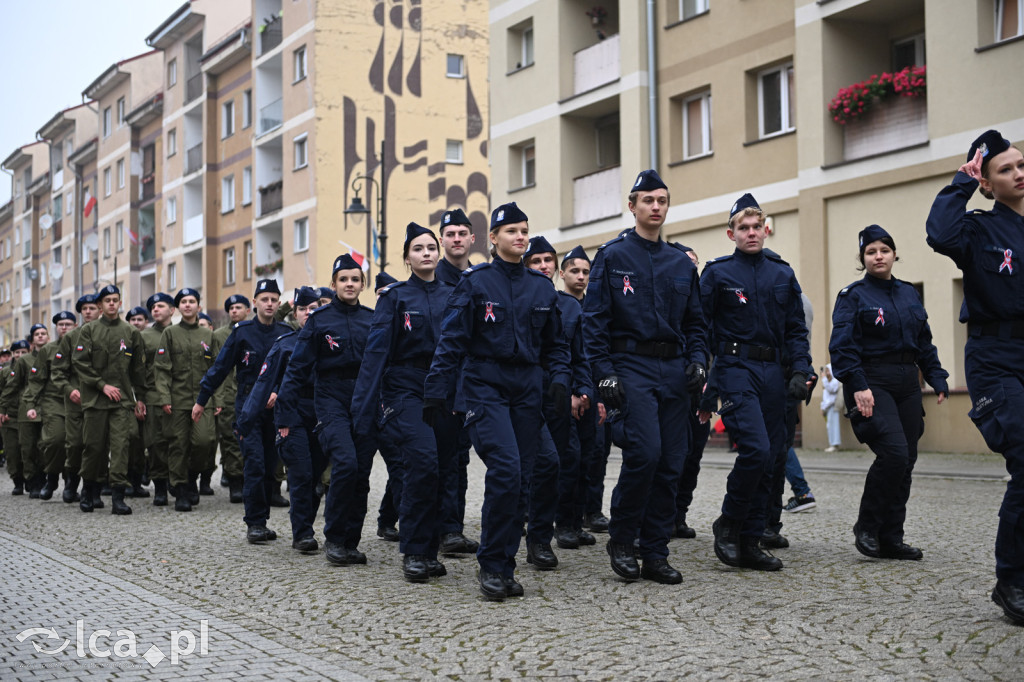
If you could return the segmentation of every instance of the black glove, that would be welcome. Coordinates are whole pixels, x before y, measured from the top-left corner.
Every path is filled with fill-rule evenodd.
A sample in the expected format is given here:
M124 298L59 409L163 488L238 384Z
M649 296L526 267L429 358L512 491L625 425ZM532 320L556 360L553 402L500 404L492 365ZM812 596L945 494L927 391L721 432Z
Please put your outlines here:
M553 406L553 411L555 416L562 417L570 411L570 404L567 390L565 386L558 383L552 382L547 391L547 396Z
M422 410L422 421L429 426L433 428L442 415L447 408L445 400L440 398L425 398Z
M601 401L609 410L620 409L623 405L625 398L625 393L617 375L612 374L605 377L598 382L598 391Z
M788 384L788 396L797 400L804 400L808 398L809 394L807 383L807 375L802 372L794 372Z
M703 364L697 362L693 362L686 368L687 384L687 392L693 394L699 394L702 390L706 382L706 370Z
M818 375L812 372L808 378L810 385L807 391L807 395L805 399L805 405L809 405L811 401L813 392L817 384L819 379Z

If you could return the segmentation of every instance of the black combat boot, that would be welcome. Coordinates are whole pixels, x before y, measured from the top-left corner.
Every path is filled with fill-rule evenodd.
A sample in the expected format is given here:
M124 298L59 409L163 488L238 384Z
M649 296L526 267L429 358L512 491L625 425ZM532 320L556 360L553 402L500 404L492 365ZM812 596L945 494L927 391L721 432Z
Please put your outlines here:
M167 506L168 502L168 483L167 479L153 479L155 490L153 502L153 506Z
M74 502L79 501L78 487L81 479L75 475L70 475L65 478L65 483L62 498L64 502L69 504Z
M82 491L80 497L80 510L83 512L91 512L94 510L93 497L93 492L92 488L94 484L88 481L84 481Z
M60 475L57 473L46 475L46 481L40 490L39 494L39 498L43 500L50 500L59 486L59 481Z
M268 501L270 507L287 508L290 506L290 501L281 494L281 483L277 482L275 487Z
M148 498L150 495L143 482L141 473L135 473L129 475L129 481L131 485L131 490L130 497L137 498Z
M92 484L91 490L92 502L93 509L103 509L105 505L101 497L103 488L106 484L97 482Z
M235 477L230 479L229 478L230 503L243 503L243 481L242 477Z
M125 503L125 486L116 486L112 488L112 514L117 515L130 515L132 512L132 508Z
M174 507L176 512L188 512L192 511L192 506L191 502L192 496L189 484L181 484L172 488L172 492L176 499Z
M199 490L200 495L207 496L215 495L212 486L211 488L212 471L208 471L206 472L202 472L200 477Z
M740 532L741 528L739 522L723 514L713 523L714 543L714 551L719 560L727 565L735 567L741 566L740 551Z
M189 495L189 500L192 506L198 505L200 501L200 496L198 482L200 474L197 472L190 471L189 474L187 488Z
M13 479L14 487L11 494L14 495L19 496L24 494L24 481L23 477L19 476L15 476Z

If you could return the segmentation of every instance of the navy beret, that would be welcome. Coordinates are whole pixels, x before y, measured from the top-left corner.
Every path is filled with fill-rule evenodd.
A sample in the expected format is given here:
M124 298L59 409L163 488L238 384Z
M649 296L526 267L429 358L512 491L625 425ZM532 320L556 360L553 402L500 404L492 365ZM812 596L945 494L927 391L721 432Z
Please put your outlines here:
M10 350L12 352L16 350L29 350L29 343L25 340L19 340L12 343Z
M967 158L968 162L972 161L978 149L982 152L982 163L1006 150L1011 146L1010 142L1006 139L996 130L988 130L972 142Z
M406 231L406 236L403 249L407 249L412 240L422 235L427 234L434 236L431 230L425 227L421 226L414 222L410 222L407 226Z
M78 299L75 306L76 312L81 313L83 305L88 304L96 304L96 298L95 294L85 294Z
M332 278L339 270L356 269L362 270L360 264L349 254L342 254L335 259L332 271Z
M240 294L234 294L225 299L224 306L225 312L229 312L232 305L238 304L242 304L247 308L251 308L251 304L248 298Z
M69 311L62 311L55 314L52 318L52 323L56 324L61 321L68 320L73 322L77 322L77 318L75 314Z
M213 320L211 316L204 312L200 312L197 319L209 321L208 322L212 325L211 326L213 325Z
M38 323L31 325L29 332L28 337L31 338L36 330L42 329L43 330L47 330L47 327L45 325Z
M375 291L394 283L398 280L386 272L380 272L375 278Z
M457 208L450 211L445 211L441 220L440 229L441 233L446 227L454 225L463 225L471 227L473 226L464 212L460 209Z
M876 224L872 224L862 230L859 234L859 250L862 255L867 246L873 242L887 238L891 243L892 239L888 232ZM892 247L895 249L894 242Z
M490 230L493 231L503 225L529 221L527 215L517 206L515 202L512 202L498 206L493 212L491 216Z
M140 315L146 318L147 320L150 319L147 309L141 306L137 306L130 309L126 315L126 321L130 321L131 318L135 316Z
M147 299L146 308L151 311L156 303L162 302L172 306L176 306L175 299L168 294L163 292L159 292L154 294Z
M295 289L293 300L295 306L308 306L319 301L319 294L318 290L308 286L303 286Z
M563 270L567 261L575 259L582 259L589 263L591 262L586 252L582 246L578 245L566 254L562 261L562 268Z
M258 281L255 289L254 298L259 295L265 293L274 293L280 296L281 292L276 279L262 279Z
M542 253L548 253L557 254L556 250L551 245L545 237L541 236L536 236L530 239L528 247L523 256L524 260L528 260L531 256Z
M758 203L750 193L745 193L735 202L730 210L729 217L729 221L738 213L747 208L761 209Z
M110 284L105 286L97 292L96 297L96 301L100 302L106 297L112 295L116 295L120 296L120 291L118 287L112 284Z
M630 192L643 191L651 191L659 189L668 189L667 186L660 177L656 170L652 169L648 169L639 174Z
M318 295L320 299L325 299L323 298L331 299L335 297L335 291L330 287L323 286L318 289Z
M201 300L199 292L195 289L186 287L180 290L174 297L174 304L176 308L180 304L181 299L187 296L192 296L196 298L197 303Z

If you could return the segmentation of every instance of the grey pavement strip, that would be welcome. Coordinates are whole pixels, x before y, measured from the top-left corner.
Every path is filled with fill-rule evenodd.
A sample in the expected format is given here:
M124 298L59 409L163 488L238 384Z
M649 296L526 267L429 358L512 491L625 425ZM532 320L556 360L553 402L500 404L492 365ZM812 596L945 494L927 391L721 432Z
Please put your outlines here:
M35 542L0 531L0 572L4 577L0 600L2 608L0 639L0 679L82 679L97 678L139 679L164 677L206 679L237 673L248 678L259 673L278 679L325 680L365 680L362 676L335 667L324 673L323 661L270 640L239 625L142 588L115 575L96 569ZM136 640L135 656L117 656L119 640L127 643L119 651L126 654L130 636L122 630L130 630ZM52 629L56 634L32 633L19 642L18 635L31 628ZM195 650L172 663L172 648L185 652L192 643ZM204 630L207 638L207 653L201 653ZM95 647L89 638L99 630L107 631L96 636ZM47 653L58 649L66 640L68 644L57 654Z

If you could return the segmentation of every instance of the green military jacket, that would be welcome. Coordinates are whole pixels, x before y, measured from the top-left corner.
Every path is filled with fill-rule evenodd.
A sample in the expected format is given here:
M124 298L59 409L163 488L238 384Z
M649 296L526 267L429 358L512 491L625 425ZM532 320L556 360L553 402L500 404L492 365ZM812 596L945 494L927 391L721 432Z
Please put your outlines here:
M58 342L58 346L51 367L51 380L65 399L69 398L72 391L80 389L80 382L71 362L72 356L83 327L76 327L63 336Z
M102 316L84 326L72 353L72 366L80 381L81 403L83 409L134 409L136 401L143 399L146 385L146 373L144 345L139 331L120 318L110 320ZM108 384L121 390L121 402L111 401L102 391Z
M200 327L197 323L189 324L183 321L164 329L155 358L155 377L157 400L157 405L170 405L177 410L192 408L200 389L200 382L208 369L212 366L216 357L213 347L213 331Z
M215 392L211 402L213 407L219 406L227 408L233 408L237 394L237 384L234 367L221 385ZM213 332L213 354L215 359L227 339L238 323L229 323ZM197 392L192 401L198 396ZM208 408L212 405L208 404Z
M161 326L155 324L141 331L141 334L145 348L147 375L145 398L145 404L155 406L165 404L160 402L156 391L155 374L155 360L163 332L171 326L170 324Z
M5 384L0 395L0 410L19 422L38 422L42 420L39 415L34 419L29 419L26 413L29 408L27 402L23 399L29 376L35 372L35 362L39 351L33 350L17 360L8 368Z
M53 373L52 367L59 348L60 340L54 340L44 346L39 352L29 374L28 383L23 397L28 409L35 409L43 416L65 416L65 410L64 397L60 389L52 379Z

